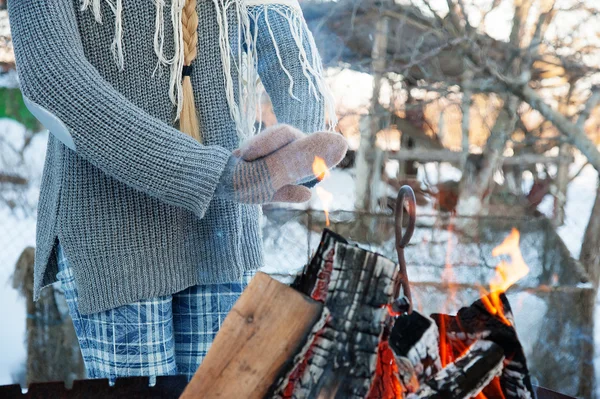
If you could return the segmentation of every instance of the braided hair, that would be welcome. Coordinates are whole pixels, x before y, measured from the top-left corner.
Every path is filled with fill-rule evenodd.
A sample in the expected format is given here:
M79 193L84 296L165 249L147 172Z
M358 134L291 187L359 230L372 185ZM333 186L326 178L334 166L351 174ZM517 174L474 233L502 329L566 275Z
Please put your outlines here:
M187 0L182 11L182 18L184 53L184 64L182 80L183 100L179 124L179 130L201 142L202 140L199 124L199 118L196 108L193 89L190 76L193 61L197 58L198 52L198 31L199 19L196 7L198 0Z

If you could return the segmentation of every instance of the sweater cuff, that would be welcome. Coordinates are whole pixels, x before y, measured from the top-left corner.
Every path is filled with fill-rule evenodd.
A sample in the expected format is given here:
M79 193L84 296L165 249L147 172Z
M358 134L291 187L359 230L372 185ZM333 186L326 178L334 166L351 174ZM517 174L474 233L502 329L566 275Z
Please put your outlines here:
M181 172L185 175L186 179L178 179L175 181L186 181L186 184L173 191L178 194L178 198L172 198L176 202L180 202L182 206L193 211L198 218L203 218L214 196L215 191L229 159L231 155L231 151L219 146L205 146L200 158L195 154L188 154L191 156L183 156L181 164ZM208 148L210 151L210 156L205 153Z

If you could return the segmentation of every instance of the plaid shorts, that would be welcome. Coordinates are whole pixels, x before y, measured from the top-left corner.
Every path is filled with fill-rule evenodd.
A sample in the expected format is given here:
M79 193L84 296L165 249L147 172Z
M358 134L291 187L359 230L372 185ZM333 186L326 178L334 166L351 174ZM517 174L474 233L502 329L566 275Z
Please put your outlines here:
M194 286L175 294L141 301L102 312L84 316L78 312L77 305L78 296L72 269L64 253L62 246L58 244L58 277L64 292L84 360L88 378L108 378L112 384L117 377L138 376L149 376L152 384L156 376L181 374L191 378L204 358L224 319L255 273L247 271L239 282Z

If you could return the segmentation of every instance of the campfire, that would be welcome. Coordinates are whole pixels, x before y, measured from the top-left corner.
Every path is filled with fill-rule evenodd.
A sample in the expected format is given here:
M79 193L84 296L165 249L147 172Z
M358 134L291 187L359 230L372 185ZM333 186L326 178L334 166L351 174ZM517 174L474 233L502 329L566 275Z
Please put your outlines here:
M414 198L410 189L404 188L397 203L396 226L399 264L379 254L363 249L330 230L325 229L318 248L311 261L290 288L261 273L255 278L227 318L205 361L182 397L211 397L218 392L223 397L317 398L535 398L523 349L517 336L512 310L504 292L527 273L528 269L519 251L519 233L516 229L494 251L493 256L508 256L508 260L500 260L487 290L481 287L482 298L452 315L442 313L425 315L413 309L403 250L410 240L414 227ZM402 233L404 206L408 202L409 227Z

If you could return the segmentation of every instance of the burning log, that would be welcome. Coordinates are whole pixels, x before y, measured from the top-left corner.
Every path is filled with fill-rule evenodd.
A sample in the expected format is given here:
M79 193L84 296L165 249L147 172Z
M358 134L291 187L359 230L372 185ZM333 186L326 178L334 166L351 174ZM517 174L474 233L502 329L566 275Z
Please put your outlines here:
M410 307L409 302L392 301L394 284L399 275L397 267L380 256L350 245L343 237L327 230L312 261L294 284L295 288L322 302L330 312L324 319L324 324L313 328L310 342L295 360L293 368L276 382L273 395L279 398L329 398L356 397L372 399L379 398L466 398L476 396L496 377L511 374L505 367L510 367L514 359L505 360L505 353L514 354L516 346L505 349L501 342L479 340L485 334L467 333L458 334L455 326L446 325L445 335L470 339L442 370L438 326L435 321L416 312L404 314ZM498 328L495 334L487 333L488 337L509 332L516 339L514 328L508 326L499 318L488 313L492 328ZM443 316L449 321L458 322L459 316L468 317L463 309L458 316ZM482 306L486 310L481 300L472 307ZM504 316L512 319L509 309Z
M489 307L491 302L488 296L477 301L470 306L460 309L456 316L451 316L436 314L432 315L440 330L445 332L447 340L442 339L442 345L448 345L448 353L460 352L472 345L474 341L480 338L484 338L495 343L501 347L505 354L504 368L499 379L505 399L516 398L535 398L534 392L531 382L523 349L518 338L510 305L505 295L501 293L500 298L502 305L500 310ZM506 325L505 319L511 322ZM504 316L500 317L499 312Z
M415 312L408 314L411 306L407 299L402 297L391 305L391 315L404 315L397 318L391 329L387 331L379 348L378 362L376 371L376 375L367 399L396 398L403 397L406 392L416 392L425 379L441 369L438 352L438 339L439 335L437 327L432 320Z
M317 253L303 275L295 282L294 287L316 300L323 302L330 313L321 331L313 331L314 339L310 349L310 358L295 363L289 376L295 377L281 380L274 392L275 396L283 398L294 397L365 398L369 392L375 374L380 344L386 323L391 318L387 307L391 304L397 267L395 263L379 255L351 245L341 237L326 229Z
M439 331L435 323L432 319L422 315L417 312L413 312L412 314L400 317L396 320L389 339L390 346L397 357L405 358L413 365L415 373L420 376L418 379L421 384L428 378L435 374L442 369L439 353Z
M504 353L501 347L489 341L481 340L471 346L467 352L427 381L417 393L408 395L406 399L418 399L422 398L437 399L451 398L456 399L466 399L475 397L497 376L501 374L504 358Z

